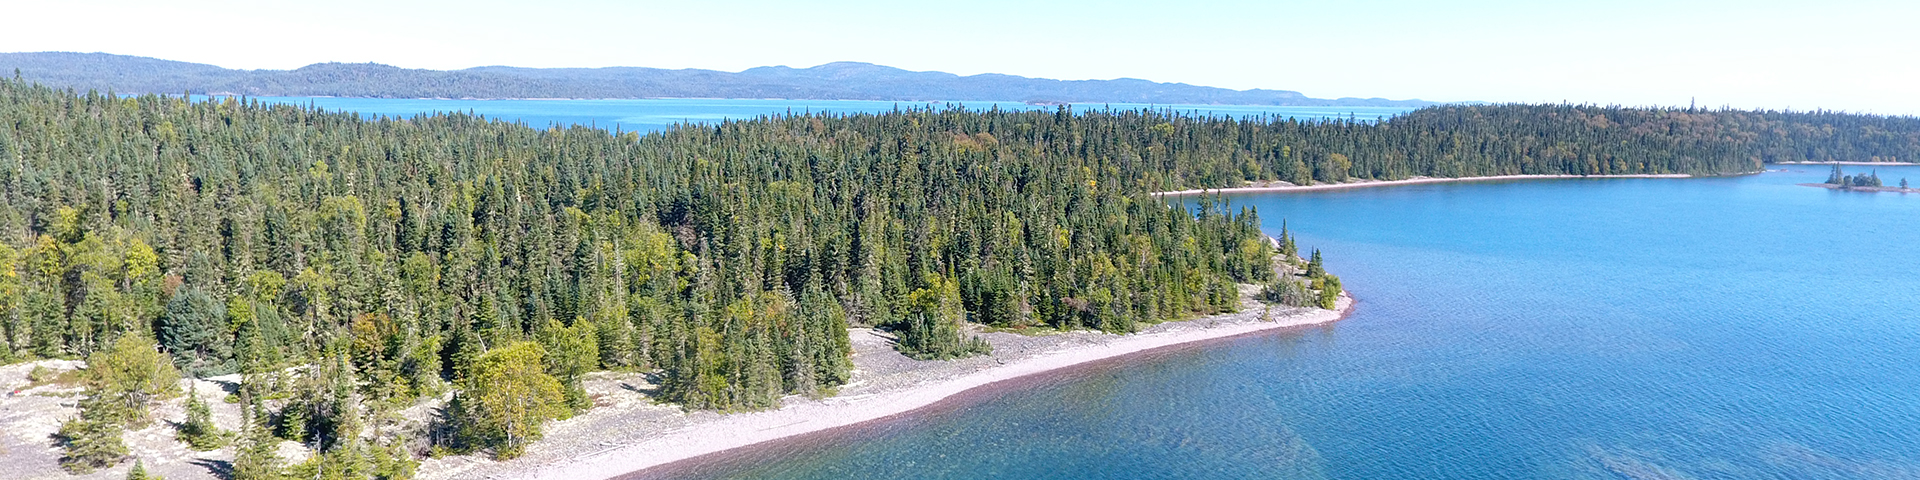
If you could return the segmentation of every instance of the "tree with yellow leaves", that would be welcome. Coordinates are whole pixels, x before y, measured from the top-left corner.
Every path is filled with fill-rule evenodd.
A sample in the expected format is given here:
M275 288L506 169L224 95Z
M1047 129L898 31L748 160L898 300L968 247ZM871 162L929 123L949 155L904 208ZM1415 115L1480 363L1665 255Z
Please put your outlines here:
M518 342L486 352L479 357L453 408L448 409L454 413L460 442L471 449L490 448L498 460L518 457L526 444L541 437L541 427L545 421L564 416L568 412L561 383L547 372L543 362L545 353L538 343Z

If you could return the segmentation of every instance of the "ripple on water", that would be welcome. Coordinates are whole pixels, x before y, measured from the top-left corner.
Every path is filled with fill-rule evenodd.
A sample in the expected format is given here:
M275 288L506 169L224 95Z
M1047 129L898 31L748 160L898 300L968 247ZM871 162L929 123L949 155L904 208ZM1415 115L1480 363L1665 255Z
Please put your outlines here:
M1732 178L1595 180L1426 185L1332 192L1237 197L1235 202L1255 206L1273 230L1284 217L1306 247L1321 249L1361 302L1352 317L1332 326L1251 337L1117 364L992 395L967 405L744 453L701 466L692 478L1257 478L1920 479L1920 329L1911 310L1919 306L1920 196L1869 195L1792 186L1824 178L1825 172L1803 171ZM1880 168L1882 176L1920 178L1920 167Z

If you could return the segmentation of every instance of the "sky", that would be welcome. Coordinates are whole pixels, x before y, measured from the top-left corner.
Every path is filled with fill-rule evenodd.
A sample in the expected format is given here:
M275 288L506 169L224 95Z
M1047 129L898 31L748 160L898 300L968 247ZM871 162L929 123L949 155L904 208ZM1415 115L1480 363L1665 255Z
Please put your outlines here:
M0 29L0 51L77 51L136 55L249 69L290 69L317 62L374 62L410 68L453 69L490 65L557 67L635 66L736 71L763 65L811 66L841 60L962 74L999 73L1058 79L1136 78L1238 89L1289 89L1317 97L1376 97L1446 101L1546 102L1826 110L1920 115L1920 0L1732 1L1373 0L1265 1L777 1L376 1L66 0L10 2Z

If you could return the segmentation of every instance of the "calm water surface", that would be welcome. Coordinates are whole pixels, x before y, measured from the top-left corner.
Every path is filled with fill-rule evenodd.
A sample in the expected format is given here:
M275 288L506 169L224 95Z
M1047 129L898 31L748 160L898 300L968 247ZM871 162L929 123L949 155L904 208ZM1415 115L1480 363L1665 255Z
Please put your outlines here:
M1349 191L1246 196L1234 201L1257 207L1274 232L1285 217L1306 246L1326 250L1328 263L1362 301L1352 317L1335 325L1239 339L1134 359L988 395L920 415L706 460L674 475L710 479L968 478L1635 479L1920 479L1920 239L1920 195L1846 193L1792 185L1826 178L1822 167L1788 167L1799 171L1712 179L1623 179L1427 185ZM1883 177L1920 179L1920 168L1880 168Z
M912 108L945 108L949 106L963 106L970 109L1051 110L1057 107L1027 105L1020 102L969 101L963 102L911 102L832 100L659 99L625 100L493 100L381 99L321 97L252 97L267 102L317 106L324 109L354 111L367 116L409 117L431 112L469 112L491 118L543 128L554 124L569 125L575 124L599 126L611 130L650 132L681 123L709 123L793 112L875 113ZM1266 106L1116 104L1075 104L1073 108L1084 111L1104 108L1172 110L1193 115L1228 116L1238 118L1272 115L1284 118L1377 120L1411 110L1397 107L1288 107Z

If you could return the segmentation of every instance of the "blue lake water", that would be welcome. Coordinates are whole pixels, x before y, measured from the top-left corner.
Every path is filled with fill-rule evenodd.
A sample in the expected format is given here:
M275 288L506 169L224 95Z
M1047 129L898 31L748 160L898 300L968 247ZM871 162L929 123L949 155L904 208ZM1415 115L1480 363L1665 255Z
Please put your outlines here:
M963 102L911 102L832 100L657 99L627 100L497 100L385 99L323 97L252 97L267 102L317 106L323 109L353 111L368 116L409 117L430 112L469 112L491 118L543 128L553 125L593 125L615 130L650 132L681 123L711 123L729 119L738 120L793 112L878 113L898 109L963 107L971 109L998 108L1004 110L1051 110L1058 107L1029 105L1019 102L967 101ZM1272 115L1282 118L1379 120L1412 109L1395 107L1291 107L1269 106L1115 104L1073 104L1076 110L1112 108L1170 110L1196 115L1229 116L1239 118Z
M1920 195L1849 193L1797 186L1826 178L1823 166L1732 178L1563 180L1432 185L1237 197L1235 203L1256 206L1274 234L1284 217L1305 246L1318 248L1361 302L1351 317L1339 323L1152 354L982 395L915 415L703 460L674 475L710 479L970 478L1629 479L1920 479ZM1880 168L1882 177L1920 179L1920 167Z

